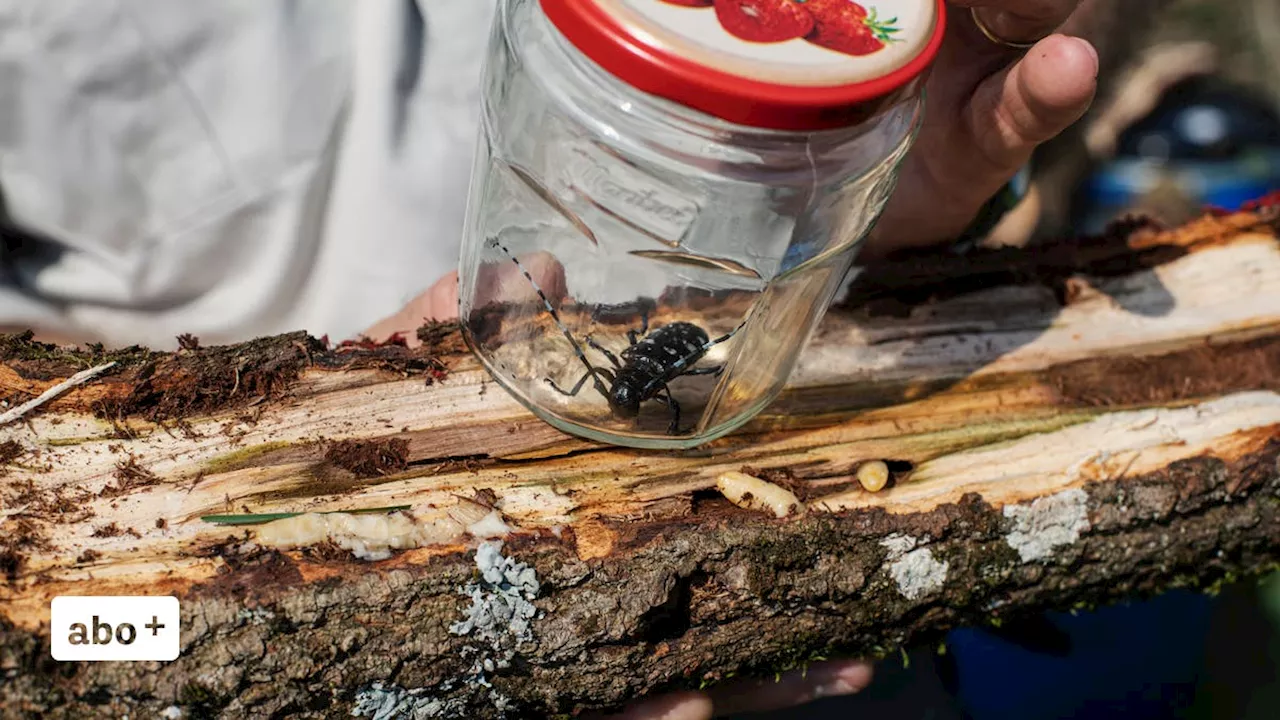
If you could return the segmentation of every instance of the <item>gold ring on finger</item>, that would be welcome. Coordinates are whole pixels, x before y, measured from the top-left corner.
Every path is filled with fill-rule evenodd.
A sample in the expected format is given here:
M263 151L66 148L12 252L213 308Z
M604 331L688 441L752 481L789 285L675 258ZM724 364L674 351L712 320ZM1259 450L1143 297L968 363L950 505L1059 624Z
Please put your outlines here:
M996 44L1005 47L1020 50L1025 50L1034 47L1040 40L1028 42L1015 42L1004 39L1000 37L992 30L987 25L980 17L977 7L970 7L971 15L975 25L978 29L987 39Z

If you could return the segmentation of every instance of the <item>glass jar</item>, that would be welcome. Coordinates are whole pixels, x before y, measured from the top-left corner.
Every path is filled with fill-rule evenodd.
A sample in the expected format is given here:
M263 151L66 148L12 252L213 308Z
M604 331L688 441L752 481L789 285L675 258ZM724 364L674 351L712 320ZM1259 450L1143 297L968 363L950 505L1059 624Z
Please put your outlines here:
M459 313L465 339L495 380L539 417L563 431L622 446L685 449L721 436L751 419L777 397L895 184L898 168L921 122L923 77L942 40L943 0L871 0L865 7L846 0L528 0L499 0L483 82L483 120L469 199L459 274Z

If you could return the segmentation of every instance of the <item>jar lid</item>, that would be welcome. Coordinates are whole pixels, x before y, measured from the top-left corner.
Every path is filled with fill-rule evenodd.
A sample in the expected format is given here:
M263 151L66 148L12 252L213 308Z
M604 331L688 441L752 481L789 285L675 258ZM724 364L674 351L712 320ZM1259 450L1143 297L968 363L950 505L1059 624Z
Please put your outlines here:
M871 114L881 103L922 75L939 52L945 25L945 0L626 0L540 0L545 15L573 45L608 72L640 90L738 124L781 130L820 130L852 125Z

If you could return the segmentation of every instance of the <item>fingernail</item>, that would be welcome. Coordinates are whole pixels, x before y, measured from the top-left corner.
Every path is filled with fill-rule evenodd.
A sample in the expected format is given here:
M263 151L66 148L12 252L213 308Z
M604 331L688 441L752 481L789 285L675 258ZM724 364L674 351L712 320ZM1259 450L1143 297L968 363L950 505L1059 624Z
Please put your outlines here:
M1100 71L1100 57L1098 52L1094 45L1086 40L1081 38L1073 38L1074 41L1083 45L1092 59L1094 69L1093 73L1095 78L1097 77Z
M867 665L859 663L850 665L842 665L830 672L830 676L823 679L815 685L813 691L815 699L826 697L849 695L861 691L869 684L871 676L871 668Z

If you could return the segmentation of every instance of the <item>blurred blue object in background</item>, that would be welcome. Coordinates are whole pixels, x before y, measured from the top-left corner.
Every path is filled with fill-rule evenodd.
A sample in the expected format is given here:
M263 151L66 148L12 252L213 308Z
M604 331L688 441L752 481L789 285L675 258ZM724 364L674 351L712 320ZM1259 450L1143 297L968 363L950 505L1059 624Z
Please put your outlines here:
M1121 134L1115 157L1095 170L1075 195L1073 224L1081 233L1097 233L1117 217L1141 211L1173 225L1197 216L1205 206L1235 209L1243 203L1280 189L1280 112L1260 93L1211 77L1194 77L1172 86L1152 112Z
M949 634L948 647L957 665L957 696L963 709L973 720L1057 720L1061 718L1087 718L1091 720L1165 720L1174 718L1193 701L1201 664L1202 652L1212 610L1211 599L1203 594L1178 591L1141 603L1127 603L1076 615L1051 613L1047 619L1071 638L1072 652L1061 657L1031 652L978 629L959 629Z

